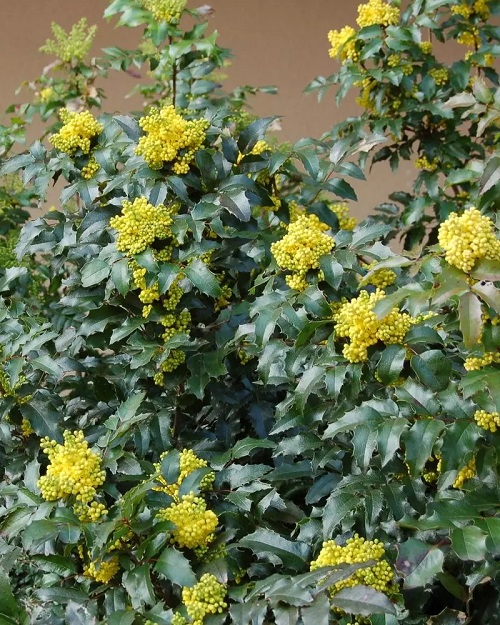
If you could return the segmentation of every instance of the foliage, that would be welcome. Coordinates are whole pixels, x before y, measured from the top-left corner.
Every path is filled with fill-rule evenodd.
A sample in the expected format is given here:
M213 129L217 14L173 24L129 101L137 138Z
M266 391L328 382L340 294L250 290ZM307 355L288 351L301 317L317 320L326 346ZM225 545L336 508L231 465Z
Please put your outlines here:
M371 0L360 9L360 28L329 35L335 54L342 60L340 97L353 82L369 79L368 111L319 140L305 139L288 148L267 137L273 118L253 119L243 108L251 88L223 94L213 75L228 57L197 12L171 0L113 0L105 12L125 26L145 29L138 50L105 49L104 57L86 62L84 53L63 57L36 84L56 95L18 107L21 116L1 133L6 155L36 113L47 120L47 138L4 160L0 176L22 175L23 189L9 177L0 191L9 217L0 235L6 240L15 231L19 264L2 270L0 385L0 620L7 624L68 623L208 625L266 623L409 625L496 623L499 606L498 446L500 314L498 221L493 221L498 163L494 70L485 63L487 53L494 56L496 31L485 19L496 3L411 2L401 17L398 4ZM404 212L388 209L356 225L347 214L346 200L356 199L348 178L364 178L369 163L409 157L413 145L424 162L413 196L403 196ZM151 104L142 114L97 115L103 93L92 89L96 76L148 63L153 83L138 87ZM443 40L472 31L475 51L447 72L421 40L424 28ZM50 181L60 184L60 203L19 229L32 202L45 208ZM410 249L425 231L429 238L410 253L398 253L389 243L401 235ZM370 151L393 134L391 152ZM469 89L470 70L481 73Z

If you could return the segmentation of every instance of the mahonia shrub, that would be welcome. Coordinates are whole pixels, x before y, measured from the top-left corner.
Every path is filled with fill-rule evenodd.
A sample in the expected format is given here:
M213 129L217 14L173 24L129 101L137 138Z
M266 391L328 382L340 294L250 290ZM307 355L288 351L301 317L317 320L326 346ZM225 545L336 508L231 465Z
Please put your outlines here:
M0 619L9 624L204 625L275 623L383 625L496 624L500 610L498 436L500 425L500 241L494 186L498 179L496 71L495 2L411 1L403 11L397 2L371 0L359 6L357 23L329 32L331 62L341 61L340 77L316 81L321 88L340 80L339 98L356 83L365 113L338 126L321 139L302 139L293 146L280 144L272 132L274 118L255 119L244 107L253 87L223 93L216 74L230 56L207 31L207 6L195 10L179 0L113 0L104 11L120 25L144 30L137 50L105 49L102 56L88 60L95 29L82 20L66 34L57 26L43 51L57 56L56 69L31 82L33 101L20 107L18 120L1 129L0 241L6 261L0 271L0 597ZM394 196L405 208L390 204L360 223L350 214L356 199L352 184L375 161L389 159L393 165L413 155L419 172L414 193ZM128 71L147 67L152 81L136 86L146 103L144 112L100 115L102 93L93 84L111 70ZM444 43L455 38L471 52L448 68L435 58L432 37ZM45 137L20 154L11 155L35 115L46 121ZM59 201L48 207L47 187L57 180ZM26 209L35 203L45 211L28 222Z

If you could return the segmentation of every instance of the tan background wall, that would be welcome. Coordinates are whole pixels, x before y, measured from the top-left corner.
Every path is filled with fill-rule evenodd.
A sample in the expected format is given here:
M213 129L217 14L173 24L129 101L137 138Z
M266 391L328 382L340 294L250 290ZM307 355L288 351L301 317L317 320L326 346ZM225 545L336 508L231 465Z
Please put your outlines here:
M209 3L215 10L209 28L219 30L221 44L232 49L235 56L228 72L228 88L241 84L262 85L273 84L279 87L279 96L258 96L254 103L254 111L261 115L283 115L281 138L293 141L306 136L319 136L337 122L360 110L351 100L338 109L335 104L333 89L319 105L315 94L306 95L302 93L305 86L317 75L328 75L336 71L337 65L328 55L327 30L355 23L358 2L353 0L213 0ZM101 47L114 45L132 48L140 29L117 28L102 20L102 12L107 5L107 1L91 0L84 3L79 0L0 0L0 75L2 79L0 94L0 112L13 101L22 101L24 95L14 96L14 91L22 81L37 77L52 58L37 51L50 35L50 22L55 21L67 29L81 17L86 16L90 24L96 23L99 28L92 52L96 54ZM379 167L368 183L353 181L360 201L353 209L358 215L365 214L379 201L383 201L391 190L406 188L414 172L409 167L396 176ZM117 74L111 76L107 89L108 99L104 107L107 112L123 112L141 106L138 99L124 101L124 96L134 87L134 78ZM192 1L189 6L198 6Z

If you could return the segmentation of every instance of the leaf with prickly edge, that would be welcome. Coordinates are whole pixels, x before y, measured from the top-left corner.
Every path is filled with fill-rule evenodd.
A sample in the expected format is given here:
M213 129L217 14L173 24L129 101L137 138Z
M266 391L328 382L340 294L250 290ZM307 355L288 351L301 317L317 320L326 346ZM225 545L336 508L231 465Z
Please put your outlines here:
M439 391L443 390L449 385L452 368L452 364L449 358L440 350L430 350L413 356L410 362L412 368L421 383L426 387L434 391Z
M382 467L386 466L393 458L400 447L400 439L402 434L407 428L409 424L408 420L404 418L397 418L387 420L380 425L378 429L377 444Z
M257 530L253 533L243 537L238 543L243 547L249 548L258 557L264 554L269 553L276 557L282 562L285 567L297 570L303 570L305 562L309 559L310 547L304 543L297 541L291 541L271 530L262 528Z
M403 438L406 450L406 459L411 475L420 475L426 463L432 455L433 446L446 425L441 421L433 418L429 419L424 418L416 421L410 429L404 433Z
M383 614L396 615L396 609L386 595L369 586L358 585L351 588L345 588L336 593L331 599L332 605L350 614L354 614L364 616L370 616L374 614Z
M193 285L203 293L213 297L219 297L221 294L221 288L215 276L201 260L195 259L185 268L184 272L187 278L191 281Z
M155 571L178 586L185 587L190 587L196 584L197 580L189 561L182 553L173 547L168 546L164 549L160 555L154 567Z
M339 523L359 505L359 497L350 493L334 491L328 499L323 510L323 536L325 540L331 538L332 534Z
M486 534L479 528L475 526L468 526L461 528L456 528L452 529L451 534L452 548L460 559L467 561L483 561L486 557Z
M482 334L483 325L482 318L482 310L481 303L477 296L472 292L468 292L461 295L459 301L459 313L460 329L462 333L464 343L467 348L473 348L478 342Z
M437 573L442 571L444 560L444 554L439 548L425 543L416 539L410 538L399 546L398 555L396 562L396 569L402 575L404 582L404 588L409 589L413 588L424 587L432 582Z
M469 421L469 419L460 419L446 428L441 449L442 461L442 472L458 469L463 466L463 459L475 449L476 443L481 435L481 430L476 424Z
M382 352L377 368L377 373L382 383L388 385L396 381L398 378L403 368L406 357L406 352L405 348L399 345L388 345Z

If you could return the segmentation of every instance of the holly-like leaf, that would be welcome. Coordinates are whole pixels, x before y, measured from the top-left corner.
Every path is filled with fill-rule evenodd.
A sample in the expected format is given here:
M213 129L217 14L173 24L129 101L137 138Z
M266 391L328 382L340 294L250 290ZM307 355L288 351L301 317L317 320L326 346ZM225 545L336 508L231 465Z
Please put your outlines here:
M396 562L396 568L403 578L404 582L404 587L408 589L420 587L424 587L432 582L437 573L442 571L444 560L444 554L439 548L416 539L411 538L400 545Z

